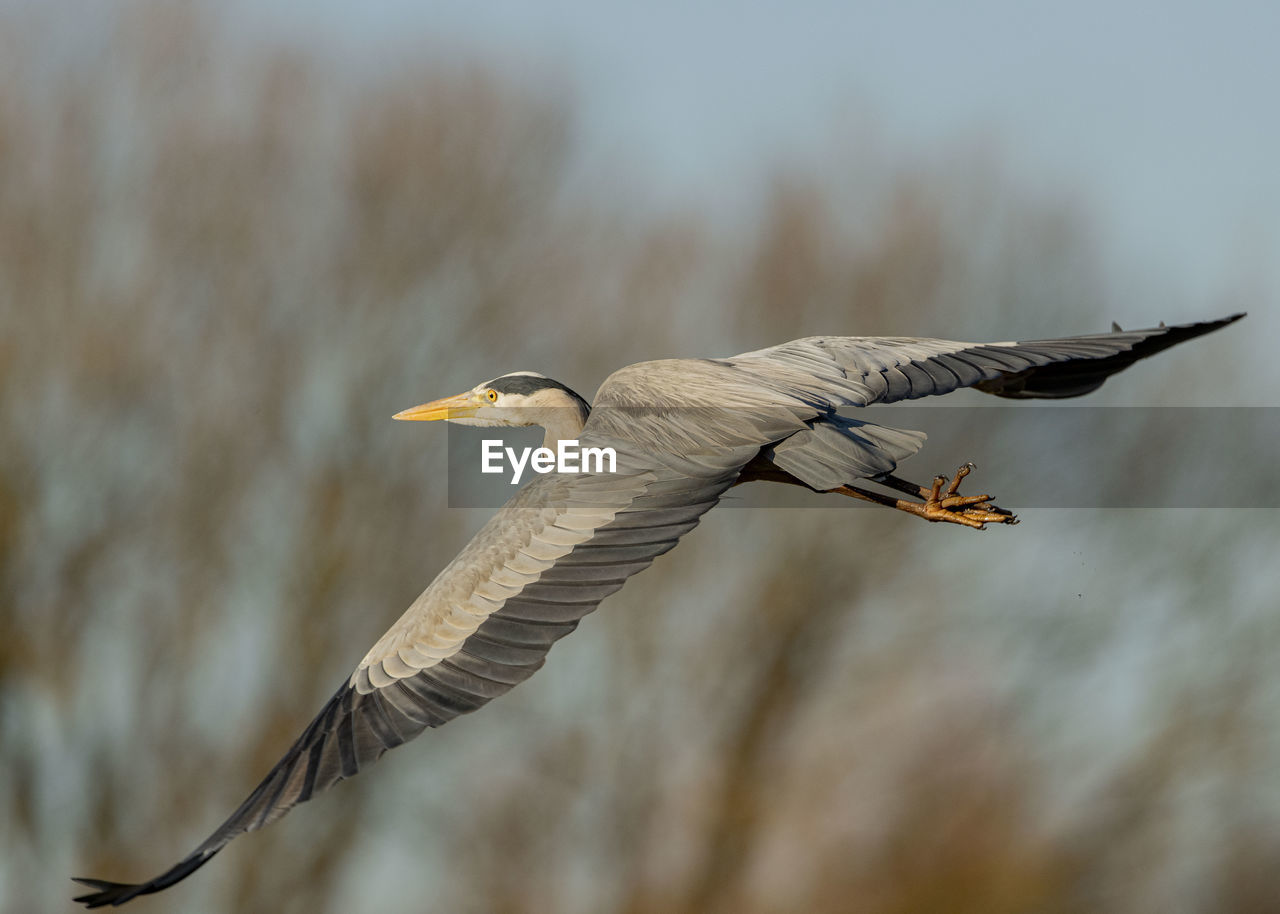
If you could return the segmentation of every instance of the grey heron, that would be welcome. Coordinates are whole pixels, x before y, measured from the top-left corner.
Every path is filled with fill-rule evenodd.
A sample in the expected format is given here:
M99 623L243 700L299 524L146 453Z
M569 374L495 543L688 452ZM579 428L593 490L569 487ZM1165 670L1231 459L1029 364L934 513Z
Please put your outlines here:
M378 641L266 777L231 816L189 855L157 877L136 885L78 878L94 891L75 899L89 907L117 904L170 887L202 866L233 838L273 822L298 804L363 769L388 750L510 691L542 666L550 647L608 596L674 546L731 486L750 481L772 481L865 499L934 520L978 528L1015 519L984 495L959 495L958 488L969 466L923 487L892 475L899 463L919 450L925 435L851 419L848 409L946 393L966 386L1008 398L1066 398L1088 393L1134 362L1244 317L1240 313L1220 320L1058 339L978 344L919 338L811 337L727 358L662 360L623 367L604 381L591 404L561 383L534 372L505 374L461 394L400 412L395 418L491 426L542 426L547 447L569 438L616 450L613 470L535 476L486 524ZM868 481L898 494L867 489Z

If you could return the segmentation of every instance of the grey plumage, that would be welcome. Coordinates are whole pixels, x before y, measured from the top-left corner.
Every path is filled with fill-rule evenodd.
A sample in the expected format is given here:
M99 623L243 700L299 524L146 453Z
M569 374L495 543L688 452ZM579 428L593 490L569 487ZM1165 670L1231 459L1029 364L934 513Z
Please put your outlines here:
M1087 393L1133 362L1241 318L1235 315L1217 321L1063 339L979 344L912 338L811 337L730 358L644 362L621 369L601 384L592 407L562 384L527 371L505 376L463 395L401 413L402 418L437 418L482 425L544 425L549 442L575 434L583 446L614 447L618 456L617 472L535 477L483 527L378 642L246 801L197 849L164 874L138 885L79 879L96 891L76 899L93 908L167 888L200 867L237 835L262 827L416 735L480 707L536 672L550 649L603 600L677 543L733 484L756 479L789 482L824 491L891 472L923 444L924 433L885 428L838 414L838 410L942 394L964 386L1011 398L1068 397Z

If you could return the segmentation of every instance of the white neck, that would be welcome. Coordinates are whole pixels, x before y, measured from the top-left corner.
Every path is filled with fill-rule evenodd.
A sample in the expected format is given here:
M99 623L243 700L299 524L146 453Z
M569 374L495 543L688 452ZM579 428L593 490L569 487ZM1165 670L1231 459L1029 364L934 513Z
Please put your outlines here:
M545 430L543 446L550 449L555 450L560 440L575 440L579 438L585 424L585 417L575 408L558 407L546 411L545 420L539 423Z

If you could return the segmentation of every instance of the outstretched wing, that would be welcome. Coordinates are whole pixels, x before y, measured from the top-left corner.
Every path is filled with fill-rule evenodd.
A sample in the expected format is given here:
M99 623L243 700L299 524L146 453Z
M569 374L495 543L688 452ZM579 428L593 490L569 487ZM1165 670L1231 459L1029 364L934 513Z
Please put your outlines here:
M921 338L811 337L725 359L667 360L628 365L611 376L598 392L591 422L614 433L660 443L678 454L709 440L731 446L748 440L762 444L761 463L819 491L888 472L922 446L924 433L880 427L836 410L936 395L967 387L1010 398L1064 398L1086 394L1138 360L1238 320L1241 313L1220 320L1129 332L1123 331L1059 339L980 344ZM752 478L776 478L759 472Z
M723 361L759 381L792 396L820 398L832 406L863 406L947 393L964 386L1009 398L1065 398L1083 395L1099 388L1108 377L1171 346L1218 329L1244 317L1236 314L1217 320L1127 332L1116 329L1110 333L1056 339L980 344L913 338L812 337L745 354Z
M194 872L237 835L263 827L342 779L352 777L387 751L508 691L541 667L552 644L576 628L578 621L692 529L757 450L752 447L713 449L691 458L652 452L627 442L583 433L582 446L613 446L617 455L616 472L536 477L493 517L380 640L252 794L205 842L165 873L137 885L78 878L96 891L75 899L91 907L116 904L169 887Z

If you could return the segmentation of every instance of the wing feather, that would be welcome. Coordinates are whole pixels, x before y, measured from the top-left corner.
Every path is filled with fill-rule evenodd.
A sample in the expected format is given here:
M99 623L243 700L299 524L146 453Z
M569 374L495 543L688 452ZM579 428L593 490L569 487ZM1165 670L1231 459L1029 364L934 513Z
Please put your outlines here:
M368 766L386 751L502 695L541 668L552 645L575 629L582 617L678 541L718 499L756 449L719 451L686 459L671 455L657 461L619 441L628 454L629 471L603 478L542 476L532 481L477 534L373 649L246 801L197 849L161 876L135 885L80 879L96 891L76 899L92 907L119 903L166 888L198 869L237 835L268 825L293 807Z
M818 402L830 408L886 403L945 393L963 387L974 387L999 396L1017 398L1061 398L1081 395L1097 388L1110 376L1173 345L1221 328L1244 316L1239 313L1217 320L1123 332L1115 332L1059 339L977 344L934 339L837 337L812 337L733 357L722 364L748 370L753 377L808 402ZM830 375L834 369L854 384L832 385ZM800 365L816 365L805 381L796 378ZM761 406L775 401L760 395ZM863 396L850 396L849 392L861 390Z

